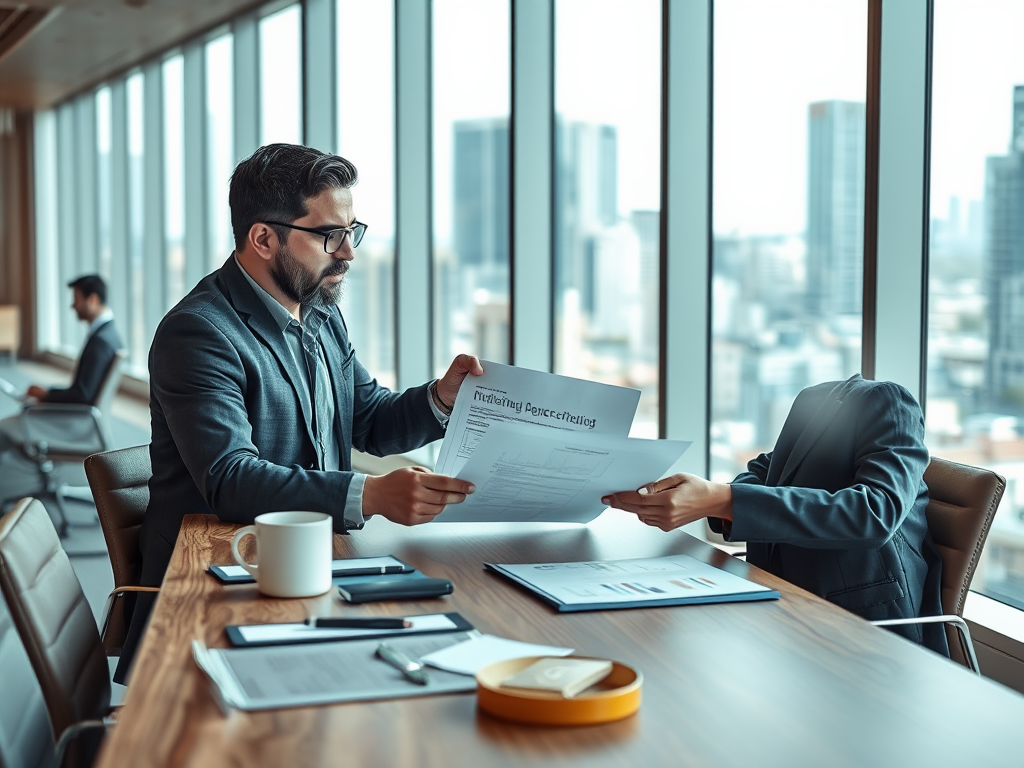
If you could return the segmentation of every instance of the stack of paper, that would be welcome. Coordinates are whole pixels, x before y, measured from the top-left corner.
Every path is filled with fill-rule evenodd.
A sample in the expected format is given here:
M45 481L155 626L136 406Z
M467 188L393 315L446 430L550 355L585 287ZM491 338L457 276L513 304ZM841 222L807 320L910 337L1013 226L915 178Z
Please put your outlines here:
M628 435L639 399L639 391L483 361L484 375L466 378L457 397L435 471L473 482L477 491L460 504L450 506L436 519L441 522L589 522L603 512L602 497L615 492L635 489L664 475L691 443L682 441L629 439Z

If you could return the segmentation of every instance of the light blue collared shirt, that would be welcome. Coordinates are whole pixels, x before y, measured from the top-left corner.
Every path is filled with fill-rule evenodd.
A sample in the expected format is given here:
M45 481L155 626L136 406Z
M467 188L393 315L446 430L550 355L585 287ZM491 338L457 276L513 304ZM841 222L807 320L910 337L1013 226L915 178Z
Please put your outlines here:
M235 260L243 275L263 302L280 329L304 385L299 395L310 414L315 413L314 404L310 395L309 376L301 343L300 334L290 330L291 326L299 326L290 312L265 290L248 274L235 255ZM343 512L346 528L361 528L365 521L362 512L362 498L366 475L353 471ZM340 466L339 448L336 441L332 440L325 445L322 440L320 446L316 446L324 470L337 470ZM330 383L322 348L318 343L318 386L325 387L324 391L329 391ZM333 409L329 420L333 423Z

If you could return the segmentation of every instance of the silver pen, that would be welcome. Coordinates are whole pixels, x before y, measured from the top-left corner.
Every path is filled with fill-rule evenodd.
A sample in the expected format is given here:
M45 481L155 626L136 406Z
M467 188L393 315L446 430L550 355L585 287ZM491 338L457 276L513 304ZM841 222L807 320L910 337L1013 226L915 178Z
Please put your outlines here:
M423 663L414 661L405 655L386 643L380 643L377 647L376 656L403 673L408 680L420 685L426 685L430 682Z

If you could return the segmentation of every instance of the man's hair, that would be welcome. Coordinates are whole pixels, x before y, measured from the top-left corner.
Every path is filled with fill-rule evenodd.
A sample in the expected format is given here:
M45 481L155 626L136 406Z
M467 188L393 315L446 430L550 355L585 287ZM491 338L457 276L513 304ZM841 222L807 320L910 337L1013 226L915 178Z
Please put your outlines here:
M355 165L339 156L325 153L308 147L288 144L271 144L259 148L249 157L237 165L230 178L229 201L232 227L236 250L243 250L250 229L255 223L274 220L290 223L309 213L305 201L329 189L353 187L358 177ZM286 242L290 229L271 225L282 242Z
M105 305L107 301L107 287L105 282L99 275L93 274L78 277L68 283L68 287L77 290L86 298L94 294L98 296L100 303Z

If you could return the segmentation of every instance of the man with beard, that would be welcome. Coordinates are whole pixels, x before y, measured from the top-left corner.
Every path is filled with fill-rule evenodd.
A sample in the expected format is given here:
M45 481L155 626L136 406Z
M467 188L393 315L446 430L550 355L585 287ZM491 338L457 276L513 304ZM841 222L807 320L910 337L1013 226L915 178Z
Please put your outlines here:
M351 448L380 456L404 452L440 439L463 378L483 373L478 358L460 354L442 378L399 394L379 386L357 360L337 305L344 276L367 227L355 218L351 188L357 180L356 168L345 159L300 146L277 144L262 147L236 167L230 182L229 199L236 250L219 270L203 279L159 324L149 355L152 423L150 501L140 534L143 585L160 586L184 515L206 512L233 523L250 524L259 513L282 510L311 510L332 515L336 532L362 527L365 518L378 514L404 526L428 522L448 504L461 502L472 485L413 466L375 478L351 471ZM122 680L153 601L140 596L116 678Z

